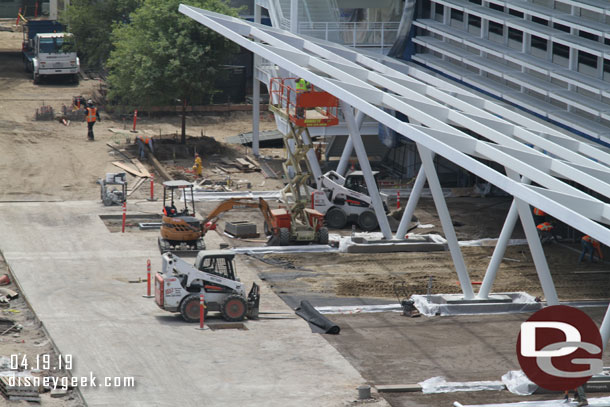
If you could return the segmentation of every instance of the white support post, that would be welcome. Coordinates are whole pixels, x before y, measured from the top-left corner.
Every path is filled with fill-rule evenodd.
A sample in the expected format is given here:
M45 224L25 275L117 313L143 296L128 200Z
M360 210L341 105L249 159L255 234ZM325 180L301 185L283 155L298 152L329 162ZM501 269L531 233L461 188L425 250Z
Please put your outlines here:
M540 240L529 204L521 199L515 198L516 203L519 215L526 237L543 291L546 301L548 305L558 305L559 301L549 268L545 257L543 248ZM520 181L518 173L505 166L507 176L515 181Z
M392 233L385 212L378 188L376 184L368 158L354 115L352 106L342 100L340 102L342 111L345 118L349 133L349 137L352 141L365 181L381 231L385 239L389 240L392 239Z
M253 82L253 105L252 124L253 122L252 131L252 151L254 156L258 158L259 156L259 133L260 111L260 84L257 78L257 71L260 64L260 56L254 53ZM261 22L261 7L255 1L254 10L254 22L260 24Z
M518 219L518 212L515 200L513 200L492 256L479 291L476 298L483 299L487 299L489 295L498 270L501 263L510 238L513 232L516 223Z
M299 0L290 0L290 32L295 33L293 34L298 34L298 24Z
M337 173L343 176L346 174L349 162L353 149L353 142L350 136L348 135L339 163L336 170Z
M404 212L397 230L395 236L396 239L404 239L411 221L413 214L419 200L422 191L426 181L426 176L423 164L421 165L406 206Z
M350 158L353 151L353 142L350 136L348 134L347 140L338 164L336 172L341 175L344 176L347 170ZM362 112L358 111L355 118L357 128L360 129L362 125L364 119L364 115Z
M609 304L600 328L600 332L602 339L602 348L605 349L610 339L610 304Z
M307 151L306 155L308 159L312 173L312 175L316 181L317 186L319 189L320 185L319 186L318 181L322 175L320 165L313 146L313 143L308 133L309 132L304 131L301 135L304 145L309 145L312 147Z
M419 153L431 193L447 240L450 251L464 296L464 299L469 300L474 299L474 294L471 283L459 245L442 190L434 165L432 151L423 146L418 143L417 145Z

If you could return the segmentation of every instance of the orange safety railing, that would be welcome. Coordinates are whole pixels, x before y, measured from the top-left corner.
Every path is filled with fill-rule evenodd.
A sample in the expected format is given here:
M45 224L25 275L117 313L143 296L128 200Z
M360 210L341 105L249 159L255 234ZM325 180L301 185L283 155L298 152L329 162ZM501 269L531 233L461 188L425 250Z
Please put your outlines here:
M270 103L279 110L284 112L293 124L299 127L324 127L337 125L339 121L337 116L338 104L338 99L327 92L318 90L310 83L310 90L305 92L298 92L292 87L286 84L287 81L294 83L297 78L276 78L270 79Z

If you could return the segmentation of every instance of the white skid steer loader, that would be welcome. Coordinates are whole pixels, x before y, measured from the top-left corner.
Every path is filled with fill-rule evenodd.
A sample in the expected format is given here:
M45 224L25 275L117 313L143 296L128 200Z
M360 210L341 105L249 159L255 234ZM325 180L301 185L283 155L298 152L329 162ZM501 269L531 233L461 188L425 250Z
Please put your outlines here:
M373 208L372 201L365 183L362 171L354 171L344 177L334 171L329 171L318 178L320 189L314 191L312 196L313 208L324 214L327 226L334 229L341 229L349 222L355 222L363 231L371 231L377 229L378 223L376 215ZM388 211L388 198L386 194L380 193L386 214ZM373 174L377 182L378 171L374 171Z
M189 264L180 258L170 253L163 253L162 258L162 271L157 274L155 280L155 301L160 308L172 312L180 312L184 320L188 322L198 322L200 317L200 294L204 292L205 314L209 311L219 311L224 319L228 321L240 321L245 318L252 319L258 318L260 296L258 284L254 283L247 297L244 284L240 282L235 273L234 261L235 253L230 250L204 250L199 252L194 265Z

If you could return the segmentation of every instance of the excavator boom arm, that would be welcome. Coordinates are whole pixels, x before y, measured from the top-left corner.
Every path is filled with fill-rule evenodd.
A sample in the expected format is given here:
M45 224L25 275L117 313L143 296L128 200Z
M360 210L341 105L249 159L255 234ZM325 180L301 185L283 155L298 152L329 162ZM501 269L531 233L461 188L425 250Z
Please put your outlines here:
M272 215L268 204L262 197L257 200L249 198L231 198L222 202L208 214L202 223L202 234L205 235L210 228L218 221L219 216L226 212L236 208L259 208L269 228L272 226Z

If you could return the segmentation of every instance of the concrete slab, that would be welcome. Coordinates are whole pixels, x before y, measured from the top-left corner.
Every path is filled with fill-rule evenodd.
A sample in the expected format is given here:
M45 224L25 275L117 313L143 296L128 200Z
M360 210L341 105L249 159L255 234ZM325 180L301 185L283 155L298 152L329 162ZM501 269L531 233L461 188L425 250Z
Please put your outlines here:
M146 284L131 284L127 282L146 276L146 259L151 259L153 271L161 269L155 231L133 231L123 234L110 232L98 215L120 213L121 208L103 207L99 202L65 202L61 203L0 203L0 248L28 300L62 354L72 354L74 362L73 377L98 377L97 387L80 387L88 406L278 406L295 405L340 406L355 400L358 386L365 380L322 336L311 333L305 321L295 319L247 321L247 330L228 329L199 331L176 315L159 310L152 300L143 298ZM289 308L238 258L238 275L248 286L253 280L262 286L261 312L291 312ZM104 377L135 377L135 388L104 388ZM128 213L158 213L159 203L128 205ZM222 239L210 232L205 240L210 248L218 247ZM375 405L387 405L382 399Z

